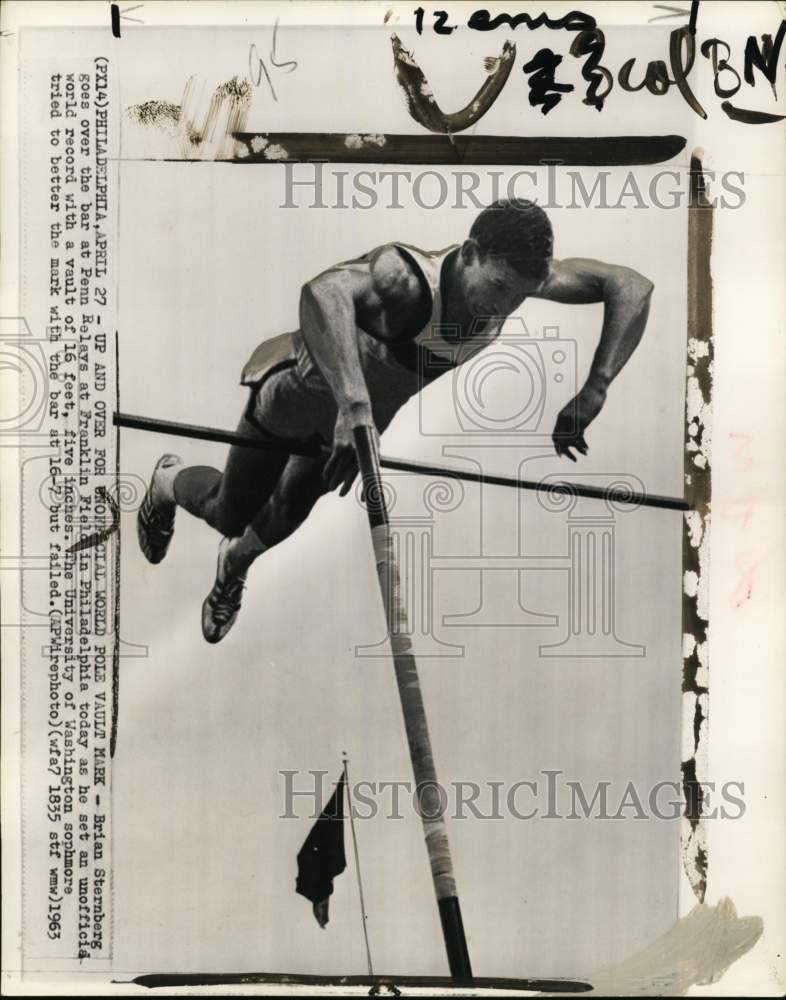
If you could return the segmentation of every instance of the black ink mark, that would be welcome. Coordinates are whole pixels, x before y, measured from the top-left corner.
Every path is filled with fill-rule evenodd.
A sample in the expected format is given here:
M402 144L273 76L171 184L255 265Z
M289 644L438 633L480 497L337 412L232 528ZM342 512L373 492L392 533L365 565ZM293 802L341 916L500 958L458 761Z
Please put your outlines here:
M786 116L754 111L737 107L729 101L723 101L721 105L722 109L730 119L743 123L752 125L769 124L784 120Z
M262 983L325 986L385 987L393 991L396 987L453 988L463 985L478 989L519 990L559 993L582 993L592 990L590 983L560 979L510 979L486 977L475 977L467 983L448 976L404 976L381 975L370 976L356 975L328 976L279 973L165 973L139 975L131 981L136 985L152 989L167 987L258 984Z
M630 82L630 76L636 60L632 58L624 63L619 72L619 83L623 90L630 92L636 92L646 87L649 92L656 96L660 96L666 93L673 82L669 77L665 62L661 60L653 60L648 63L644 79L640 84L636 85Z
M236 132L232 136L244 145L244 155L234 155L233 162L244 164L319 161L330 163L362 163L455 165L457 160L468 166L491 165L539 165L547 159L559 160L567 166L623 166L664 162L679 154L686 146L686 139L679 135L584 137L454 135L412 135L390 134L368 137L371 141L360 141L364 137L345 133L276 133Z
M541 112L545 115L555 107L562 99L562 94L572 92L575 88L570 84L560 84L555 82L555 71L564 58L546 47L538 51L529 62L523 66L523 72L531 75L528 81L529 91L528 99L531 106L535 107L541 105Z
M694 64L696 47L695 33L688 27L672 31L670 38L670 60L676 83L683 98L695 113L704 119L708 118L707 114L695 97L687 81L688 76ZM685 46L685 60L683 63L683 42Z
M115 3L111 3L111 26L112 34L114 37L119 39L121 37L120 26L120 13L118 5Z
M711 38L704 41L701 46L701 53L706 58L710 58L713 70L713 83L716 96L727 98L737 93L741 86L741 80L738 74L728 61L731 50L729 45L721 39ZM731 73L735 77L736 83L730 88L721 87L719 76L724 71ZM718 58L718 50L722 45L726 52L725 56Z
M684 101L700 118L707 119L707 113L697 99L688 81L696 61L696 37L700 0L692 0L689 10L664 4L654 4L655 9L667 12L649 21L675 17L688 17L688 24L672 31L669 37L669 60L657 59L648 62L642 79L637 83L630 82L637 57L626 58L616 75L621 89L628 92L646 90L654 96L663 96L676 84ZM466 25L474 30L489 31L504 25L512 29L525 24L530 31L544 27L580 32L570 49L571 55L587 57L581 73L589 85L582 102L602 111L614 84L614 73L599 63L604 51L603 33L598 30L594 18L580 11L572 11L559 20L552 20L542 13L535 17L528 14L500 14L492 18L487 9L478 9L470 15ZM411 55L399 46L396 59L397 78L405 91L412 117L426 128L451 134L472 125L488 110L506 82L507 77L486 81L491 86L490 100L479 101L480 93L451 123L450 116L442 114L425 79ZM757 70L766 78L777 100L776 81L783 44L786 39L786 20L782 20L776 35L748 35L744 50L744 79L747 85L755 86ZM563 57L543 47L522 69L535 75L529 81L529 103L547 114L561 101L562 95L575 89L572 85L555 83L555 71ZM731 46L721 39L711 38L701 43L701 54L712 61L713 84L716 95L722 98L732 97L742 87L742 78L730 62ZM784 116L741 108L728 104L722 109L733 120L749 124L767 124L782 121ZM445 26L444 11L435 11L433 29L438 35L447 33L453 28ZM415 11L416 31L421 35L425 11L419 6ZM726 72L734 82L730 88L721 84L720 78ZM394 51L398 42L394 37Z
M695 35L700 0L692 0L688 27L690 32Z
M543 13L534 18L530 15L524 13L513 16L503 13L491 18L487 9L481 9L474 12L468 20L468 28L480 31L491 31L502 25L506 25L512 29L516 29L520 25L524 25L530 30L535 30L543 26L553 30L564 29L570 31L593 30L597 25L595 18L581 11L571 11L560 19L552 20Z
M433 29L436 34L447 35L451 34L457 26L453 25L447 25L448 16L448 12L443 10L433 11L433 16L435 21ZM422 34L424 11L422 7L419 7L414 11L416 30L418 34ZM387 22L387 15L384 21Z
M107 503L112 514L112 523L108 528L91 534L70 546L66 551L70 553L76 553L96 546L107 540L119 527L120 520L118 507L114 498L105 487L97 487L96 494Z
M582 68L582 77L589 83L583 103L590 106L594 106L598 111L602 110L606 96L610 93L613 87L613 78L611 72L599 64L605 48L605 36L601 29L581 32L574 40L570 49L570 54L575 57L588 56ZM606 88L602 93L598 93L600 86L605 82Z
M475 124L484 115L494 102L506 83L512 69L516 53L515 45L505 41L500 57L485 59L485 66L488 76L471 101L460 111L453 113L444 113L437 103L430 85L411 52L404 48L396 34L391 35L396 78L404 93L411 116L431 132L446 133L461 132Z
M435 24L434 25L434 31L438 34L449 35L455 30L456 26L447 25L448 14L445 10L434 11Z
M748 37L745 48L744 63L744 78L749 85L755 86L755 79L753 73L753 67L759 69L769 82L773 92L773 96L777 98L776 87L776 78L778 66L778 59L783 41L786 36L786 19L781 22L774 44L771 35L765 33L761 37L761 48L754 35Z

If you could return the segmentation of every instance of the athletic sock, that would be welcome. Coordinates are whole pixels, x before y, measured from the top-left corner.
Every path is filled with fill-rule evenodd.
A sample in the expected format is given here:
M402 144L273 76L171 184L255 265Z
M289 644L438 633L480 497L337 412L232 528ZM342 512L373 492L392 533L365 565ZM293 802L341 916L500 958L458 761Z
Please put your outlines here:
M231 564L235 565L239 564L244 567L240 575L245 576L254 560L270 548L261 541L253 528L249 525L242 536L230 540L228 557Z

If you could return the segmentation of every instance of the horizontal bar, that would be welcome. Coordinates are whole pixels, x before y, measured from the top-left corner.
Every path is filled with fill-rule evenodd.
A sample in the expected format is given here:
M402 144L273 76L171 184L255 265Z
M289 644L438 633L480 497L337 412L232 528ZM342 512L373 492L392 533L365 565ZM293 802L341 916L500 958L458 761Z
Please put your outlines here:
M552 160L563 166L627 166L665 162L675 157L685 148L686 138L674 134L639 136L505 136L461 134L405 134L236 132L232 135L243 148L243 156L235 155L231 162L242 164L279 164L286 162L318 161L332 163L362 163L465 166L504 166L539 165Z
M389 987L456 988L457 980L450 976L376 975L372 976L356 975L322 975L286 973L154 973L139 975L130 981L136 985L153 989L192 986L202 986L264 984L347 987ZM494 977L476 977L465 984L475 989L532 991L551 993L579 993L591 991L592 987L586 982L558 978L542 979L521 979Z
M218 429L205 426L163 420L125 413L115 412L112 420L115 426L194 439L205 440L275 452L317 457L321 454L329 454L329 450L322 446L309 444L296 440L288 440L265 436L260 428L258 436L244 435L238 432Z
M551 482L499 476L491 474L478 473L439 466L434 466L409 460L401 460L383 456L380 463L383 467L422 475L451 476L466 481L564 495L569 495L627 503L637 506L646 506L684 511L690 509L688 503L683 499L660 495L631 491L621 487L598 487L569 482Z
M380 465L384 468L421 475L444 476L466 481L562 495L571 495L639 506L685 511L691 507L684 499L627 490L621 487L600 487L568 482L550 482L508 477L474 472L389 457L381 456ZM314 457L327 456L331 450L326 447L294 440L290 441L264 435L260 429L259 436L246 435L236 432L116 412L112 415L114 426L216 442L276 452Z

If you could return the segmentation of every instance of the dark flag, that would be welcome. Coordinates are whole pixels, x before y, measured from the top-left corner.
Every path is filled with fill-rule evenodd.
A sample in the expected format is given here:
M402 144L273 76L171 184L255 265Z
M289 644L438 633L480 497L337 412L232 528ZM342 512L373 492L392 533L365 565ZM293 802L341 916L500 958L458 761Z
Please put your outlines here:
M297 856L298 872L295 891L312 902L314 915L320 927L324 928L328 922L328 911L329 897L333 892L333 879L345 870L343 797L346 776L342 773L331 798L316 821Z

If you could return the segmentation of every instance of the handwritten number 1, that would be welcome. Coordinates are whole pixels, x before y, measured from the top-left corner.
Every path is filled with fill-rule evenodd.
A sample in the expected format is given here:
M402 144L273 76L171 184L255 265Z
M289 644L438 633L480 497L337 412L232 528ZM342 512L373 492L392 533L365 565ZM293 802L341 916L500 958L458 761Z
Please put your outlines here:
M442 10L432 11L435 22L433 28L435 33L443 35L449 35L455 30L456 26L447 24L448 16L448 12ZM415 20L415 25L418 36L422 34L423 28L424 9L421 6L414 10Z
M249 52L249 73L254 86L260 86L263 72L265 76L274 100L277 101L277 96L264 60L258 56L257 51L256 44L252 43ZM255 75L254 70L256 66L257 74Z

